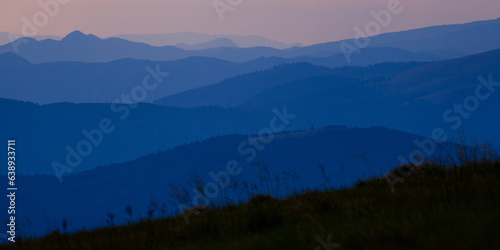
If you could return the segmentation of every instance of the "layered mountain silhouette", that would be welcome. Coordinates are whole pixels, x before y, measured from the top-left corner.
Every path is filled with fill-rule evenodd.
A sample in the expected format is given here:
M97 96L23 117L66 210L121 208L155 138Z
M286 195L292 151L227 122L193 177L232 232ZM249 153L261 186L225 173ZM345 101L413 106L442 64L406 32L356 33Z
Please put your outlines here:
M496 134L497 109L500 99L494 92L487 99L480 102L480 108L471 112L469 116L460 118L461 126L454 130L459 115L455 112L449 113L446 121L444 117L447 110L454 110L454 104L464 105L464 100L475 95L477 86L482 84L478 76L497 83L499 50L447 61L428 64L410 63L392 63L376 65L365 68L359 67L350 67L331 69L305 64L283 65L272 69L231 78L218 84L187 92L164 100L170 104L193 109L141 104L136 109L127 108L131 115L122 121L118 118L126 111L113 112L110 104L77 104L62 103L42 106L7 100L2 101L2 113L9 117L10 122L1 126L12 133L4 137L15 136L22 140L34 141L34 143L21 146L31 156L21 172L30 173L49 173L53 171L50 164L55 160L65 160L67 144L76 146L78 142L85 139L81 130L90 130L97 127L101 119L109 118L116 122L117 129L76 171L89 169L99 165L119 162L184 143L207 138L211 136L233 133L250 133L268 125L273 109L281 109L286 106L289 112L297 115L298 119L291 125L290 129L305 129L311 126L326 126L330 124L345 124L349 126L366 127L378 125L392 127L430 137L433 129L442 128L450 140L460 137L473 138L499 145L500 139ZM38 152L44 142L50 140L52 146L44 152ZM182 100L200 100L197 102L186 102ZM121 104L117 107L125 108L129 105Z
M226 80L221 83L189 91L160 100L156 103L173 106L190 107L215 105L224 107L229 106L255 110L256 109L264 110L285 104L303 116L305 120L321 125L334 124L346 124L350 126L383 125L425 135L437 127L449 128L459 121L445 122L444 113L450 109L454 110L454 104L463 105L468 96L475 96L477 86L482 84L480 77L488 81L498 82L500 75L500 49L472 56L422 65L414 64L392 64L393 70L381 70L384 65L369 66L363 70L375 73L367 77L360 73L351 73L357 67L332 70L326 75L286 82L286 73L275 77L284 81L268 80L273 84L255 80L270 74L281 74L277 69L245 75ZM453 136L470 136L500 145L500 137L494 136L494 125L490 122L497 119L494 114L500 98L492 92L481 107L475 110L471 118L460 118L464 125L459 132L449 129ZM458 119L451 113L447 119L452 120ZM342 70L351 74L346 77ZM390 69L390 64L384 64Z
M20 185L17 222L21 236L36 236L54 232L64 220L71 231L178 213L179 201L189 206L197 186L213 181L213 175L225 169L231 160L237 161L242 170L212 202L243 202L256 193L270 193L280 198L306 188L349 187L359 180L382 175L403 163L399 156L406 158L417 149L425 153L427 160L455 159L458 145L452 142L474 140L493 143L493 149L500 149L499 117L500 97L500 19L463 24L438 26L368 37L368 45L347 57L340 48L355 45L352 39L308 46L287 45L257 36L216 36L193 33L157 35L126 35L103 39L77 30L63 38L47 37L24 38L0 47L0 115L6 119L0 125L0 140L16 139L16 182ZM158 74L166 76L158 86L147 90L140 101L130 101L130 95L137 95L145 81L158 78ZM446 142L432 144L428 137L437 137ZM282 130L274 131L278 119L284 123ZM289 114L293 119L285 123L283 114ZM134 212L130 215L124 210L130 204Z
M295 47L281 50L268 47L236 48L226 47L195 50L185 50L171 46L156 47L142 43L137 43L117 38L100 39L92 35L86 35L76 30L60 41L50 40L37 41L33 39L24 38L23 42L15 42L14 46L10 44L0 46L0 53L15 52L33 63L64 61L91 62L107 62L118 59L129 58L160 61L181 59L193 56L206 56L236 62L243 62L253 60L262 57L281 57L285 58L306 57L327 57L335 55L339 57L344 57L341 48L342 43L353 43L348 40L302 47ZM500 19L458 25L440 26L380 35L372 38L369 44L371 48L391 48L408 51L411 55L418 54L419 58L427 56L426 60L453 58L500 48L499 39L497 31L500 26ZM385 60L378 60L373 57L365 60L369 62L385 62ZM405 57L403 61L416 61L420 59ZM453 47L450 46L450 39L457 41ZM347 60L343 65L349 64Z
M276 65L274 61L258 61L239 64L212 58L193 57L175 61L159 62L129 59L123 59L107 63L88 63L62 62L38 64L32 64L11 52L0 55L0 97L34 102L42 104L58 102L75 102L79 103L86 102L92 103L112 102L117 99L121 99L122 94L130 95L135 86L142 86L144 77L150 74L146 67L150 67L153 71L166 72L170 73L157 87L146 92L147 95L143 101L147 102L191 89L220 82L226 78L259 70L263 70ZM154 82L153 77L149 82Z
M175 47L181 48L187 50L197 50L213 48L228 47L238 47L238 45L231 40L227 38L217 38L213 40L208 42L190 45L183 43L176 44Z
M164 98L155 103L164 105L181 107L214 106L236 106L251 97L273 87L287 88L282 85L288 82L305 78L308 73L310 77L322 75L352 76L362 78L384 76L388 78L376 79L383 83L374 85L378 88L388 87L388 91L395 93L407 93L428 95L433 93L438 94L443 91L448 91L462 88L464 84L474 84L479 83L477 77L497 73L500 65L500 49L462 58L429 63L386 63L373 65L366 67L347 67L331 69L303 63L281 65L265 71L255 72L227 79L219 83L191 90ZM289 93L303 93L290 88ZM253 101L257 104L263 102ZM314 90L313 86L308 90ZM307 82L307 79L300 82ZM300 75L300 71L305 73Z
M427 64L395 75L387 79L376 77L371 79L347 80L334 75L305 79L288 83L267 90L237 106L240 108L265 110L271 107L285 104L306 120L318 125L336 124L340 122L349 126L380 125L429 136L435 129L443 129L448 134L448 139L471 138L484 142L494 143L498 149L500 145L500 137L496 132L496 125L500 120L496 114L500 105L500 96L496 93L500 85L500 50L497 50L463 58Z
M211 136L238 133L251 133L269 125L269 121L274 114L271 110L264 112L244 112L234 109L225 109L217 107L207 107L192 109L173 108L147 104L84 104L62 103L42 105L5 99L0 99L0 114L4 115L10 119L9 123L1 123L0 128L4 132L0 134L0 139L16 138L18 142L17 149L26 153L29 157L19 157L18 164L25 166L16 171L20 174L55 174L53 166L54 160L68 167L67 158L79 163L77 167L72 167L71 173L81 172L102 165L127 161L160 150L165 150L178 145L209 138ZM72 158L72 150L77 150L78 144L83 141L92 141L94 137L97 142L92 148L92 153L78 161ZM98 135L101 123L103 119L112 122L113 132L103 135L101 140ZM297 126L290 125L291 130ZM51 146L46 146L49 141Z
M388 47L397 48L418 53L430 54L445 59L450 59L497 49L500 49L500 34L497 32L500 27L500 17L499 19L480 21L462 24L435 26L405 31L388 33L369 38L369 41L363 40L362 43L367 43L367 47ZM354 39L348 39L346 40L326 43L313 45L302 48L289 49L289 53L296 52L295 56L304 55L315 56L324 55L327 50L334 54L341 52L341 44L355 46Z
M105 224L108 212L114 215L114 223L120 224L146 217L152 201L159 203L154 216L181 212L178 207L181 201L177 200L174 187L185 197L184 205L193 206L192 199L195 195L191 190L201 183L217 182L210 178L210 172L225 171L227 163L234 160L242 170L237 176L231 176L228 187L220 192L219 198L211 201L215 204L220 200L247 201L257 190L252 189L254 183L262 192L268 182L274 195L278 197L287 195L302 187L319 188L327 183L335 187L347 187L362 179L383 175L401 163L397 159L399 154L408 155L414 148L414 140L426 140L422 137L403 132L379 127L364 129L333 126L320 129L276 134L273 139L252 161L248 161L249 153L241 154L237 151L241 143L249 140L249 136L237 135L217 137L139 158L133 161L101 167L66 177L61 184L54 176L19 176L19 186L23 187L18 195L25 198L19 201L19 223L25 232L37 233L56 230L60 221L67 220L71 230L79 230ZM445 144L443 154L457 148L451 144ZM126 206L131 206L134 212L130 218L125 211ZM325 177L321 173L319 164L325 166ZM54 194L58 196L58 200L50 199Z
M0 45L4 45L12 42L22 37L24 36L22 36L17 34L6 32L1 32L0 30ZM59 37L59 36L46 35L48 36L42 35L39 35L31 37L32 38L39 41L49 39L55 40L59 40L63 38Z
M188 44L186 45L203 44L218 39L228 39L234 42L239 47L247 48L250 47L267 47L279 49L284 49L296 46L303 46L300 44L294 44L290 45L271 40L270 39L254 35L241 36L235 35L211 35L193 32L179 32L181 33L159 34L136 35L132 34L124 35L118 35L113 37L125 39L130 41L149 44L155 46L168 46L166 45L174 46L178 44Z
M157 60L172 60L185 58L184 50L172 46L156 47L140 43L134 43L126 40L115 38L101 39L93 35L86 35L79 31L75 31L67 35L66 37L59 41L49 39L40 41L27 38L22 38L13 45L11 44L0 46L0 53L13 52L25 58L32 63L57 62L62 61L87 62L108 62L114 60L126 58ZM19 49L16 52L15 48Z
M193 57L172 61L165 61L161 62L131 59L122 59L106 63L91 63L63 62L32 64L11 52L0 55L0 68L5 70L0 76L0 97L35 102L41 104L59 102L111 102L120 97L121 94L128 93L135 87L141 84L144 76L148 74L146 67L154 68L159 67L161 72L169 72L169 78L152 91L148 92L144 101L148 102L195 88L217 83L229 77L266 69L280 64L306 62L316 65L331 67L345 65L345 59L343 55L321 58L304 57L288 59L273 57L262 58L243 63L237 63L206 57ZM409 53L398 49L384 48L367 49L365 54L354 56L351 65L365 65L392 60L396 62L412 60L417 61L426 61L435 60L435 57ZM72 41L76 42L80 40L76 36L64 38L62 42ZM101 41L92 35L88 38L95 41ZM201 101L203 99L189 99L194 102ZM300 71L305 73L309 67Z
M243 48L227 46L223 47L213 47L204 49L192 50L185 46L186 50L173 46L156 47L141 43L136 43L117 38L101 39L93 35L85 35L79 31L75 31L59 41L49 39L41 41L29 38L22 38L10 44L0 46L0 53L15 53L36 64L43 63L67 61L68 62L109 62L115 60L127 58L144 60L165 61L177 60L192 57L210 57L238 63L242 63L265 57L274 57L287 58L288 62L309 61L316 64L328 66L340 66L350 64L342 53L331 53L331 51L325 51L320 55L311 56L306 49L303 53L292 50L280 50L268 47L259 47ZM393 48L369 48L366 54L355 55L353 65L365 65L371 63L394 61L427 61L436 60L440 58L429 54L414 53ZM393 59L388 55L394 55ZM205 44L200 47L207 47Z
M371 77L385 75L392 75L421 65L424 63L387 63L374 65L367 67L348 67L331 69L326 67L316 66L306 63L293 63L276 66L267 70L241 75L236 77L228 78L219 83L186 91L157 100L155 103L160 105L189 108L190 107L211 106L234 107L239 105L268 89L276 87L286 83L316 76L335 75L366 77Z
M341 48L342 43L354 46L353 40L347 40L303 47L294 47L286 49L277 49L268 47L234 48L228 47L193 50L185 50L171 46L156 47L142 43L138 43L118 38L99 39L92 35L85 35L78 30L59 41L49 39L41 41L25 38L23 40L0 46L0 53L15 52L33 63L65 61L90 62L107 62L119 59L128 58L160 61L181 59L193 56L207 56L235 62L243 62L253 60L262 57L281 57L285 58L306 57L328 57L337 54L343 56ZM370 38L369 47L376 48L392 48L406 51L416 54L421 58L427 56L426 60L454 58L500 48L498 30L500 26L500 19L456 25L439 26L400 32L384 34ZM371 62L385 62L372 58L364 60ZM405 58L405 61L417 61L417 58ZM343 65L348 64L347 60Z

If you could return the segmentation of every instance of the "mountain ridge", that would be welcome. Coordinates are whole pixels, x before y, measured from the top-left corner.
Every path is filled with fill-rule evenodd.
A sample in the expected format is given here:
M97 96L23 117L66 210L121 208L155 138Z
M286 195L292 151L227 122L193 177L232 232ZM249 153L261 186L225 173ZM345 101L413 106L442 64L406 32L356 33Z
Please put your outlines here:
M346 187L354 185L356 181L384 174L398 165L397 155L410 153L413 148L414 139L423 140L423 137L381 127L363 128L350 128L339 126L332 126L310 131L286 131L276 134L276 140L266 144L266 148L258 153L254 161L247 162L248 153L238 153L239 144L257 136L237 134L213 137L202 141L175 147L169 150L143 156L131 161L104 166L64 177L64 181L60 184L54 176L20 176L18 183L24 187L21 193L25 199L19 201L19 212L27 217L18 221L30 220L36 226L30 229L39 233L46 229L41 222L46 218L57 221L66 219L72 223L70 230L78 230L102 225L108 212L117 215L114 222L118 224L126 223L127 218L121 215L126 206L131 206L136 211L141 211L140 216L147 217L148 206L152 200L161 203L167 213L178 213L178 201L169 200L167 194L178 189L190 192L197 177L205 183L211 182L208 172L223 169L230 160L237 161L243 172L230 178L239 185L259 183L259 176L265 174L256 169L256 164L267 169L270 176L279 175L282 179L282 194L287 195L286 187L298 181L302 187L317 188L322 179L320 171L310 171L320 164L324 165L334 187ZM56 192L65 203L48 202L47 197ZM239 199L228 190L224 196L234 201ZM293 174L301 177L297 180L290 179ZM141 178L137 178L137 172L141 172ZM244 202L248 197L240 197ZM93 199L91 203L83 201ZM303 136L295 136L300 132ZM198 157L191 157L194 153ZM451 143L447 146L454 147Z
M155 60L173 60L195 56L208 56L240 63L263 57L274 57L293 58L302 56L309 57L327 57L342 53L340 47L342 43L352 43L352 40L346 40L319 44L303 47L294 47L286 49L278 49L267 47L235 48L212 48L188 51L172 46L155 47L144 43L137 43L118 38L102 39L94 44L92 49L85 46L69 47L54 40L46 40L25 44L20 49L19 54L33 63L64 61L99 62L107 62L122 58L129 58ZM479 53L500 48L500 36L496 32L500 27L500 19L462 24L455 26L434 26L413 30L382 34L371 38L370 48L388 47L407 51L413 53L420 53L442 59L456 58L461 56ZM7 44L0 47L0 53L13 52L13 47ZM421 40L415 34L423 33L432 38ZM455 44L450 48L448 39L453 39L461 42ZM406 42L393 42L404 38ZM443 33L449 34L451 38L445 37Z

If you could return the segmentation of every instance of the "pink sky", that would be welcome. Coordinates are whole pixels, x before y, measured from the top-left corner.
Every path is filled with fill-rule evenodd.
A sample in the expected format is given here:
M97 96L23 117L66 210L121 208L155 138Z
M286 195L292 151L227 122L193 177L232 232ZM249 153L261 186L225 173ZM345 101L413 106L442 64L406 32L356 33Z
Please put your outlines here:
M62 2L67 1L54 16L48 18L48 23L39 28L37 35L54 35L63 36L75 30L80 30L85 33L91 33L102 37L120 34L138 34L169 33L189 31L211 34L231 34L242 35L255 34L286 43L298 42L308 44L353 38L355 34L353 30L355 26L362 27L373 18L370 14L370 10L379 11L387 8L387 3L394 0L219 0L225 3L243 1L231 11L224 14L224 21L220 21L213 5L213 0L58 0ZM435 25L460 23L497 18L500 17L500 0L400 0L403 7L402 13L394 16L390 24L382 30L382 33L404 30ZM0 31L22 34L23 16L31 21L37 12L44 11L37 0L0 0ZM40 2L48 2L57 0L41 0Z

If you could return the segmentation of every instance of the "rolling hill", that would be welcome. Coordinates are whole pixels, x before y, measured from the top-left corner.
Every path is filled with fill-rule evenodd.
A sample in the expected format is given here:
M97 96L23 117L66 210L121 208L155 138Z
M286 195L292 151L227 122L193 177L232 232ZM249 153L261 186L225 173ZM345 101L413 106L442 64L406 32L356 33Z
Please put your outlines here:
M364 69L368 71L380 72L369 77L359 77L360 72L343 77L344 72L351 72L357 68L346 67L330 71L329 75L319 76L287 82L273 82L272 86L265 83L251 83L251 79L258 79L256 74L266 75L270 72L264 72L244 75L213 85L168 97L156 103L193 107L203 105L233 106L247 110L264 110L285 104L303 117L305 121L318 126L325 126L329 124L345 124L349 126L361 126L380 125L428 136L435 128L444 128L452 138L465 137L491 142L500 147L500 139L495 132L495 124L499 122L496 113L500 98L494 91L488 94L488 90L482 89L481 94L489 96L480 102L470 118L453 112L455 104L467 105L463 102L476 96L476 90L482 83L479 78L495 83L500 75L500 49L471 56L425 64L407 64L407 68L400 66L406 64L381 64L387 66L386 72L392 72L388 75L379 70L373 70L373 66ZM187 101L201 96L212 96L216 98L206 98L202 101ZM228 92L240 98L235 102ZM258 88L259 91L247 91L252 88ZM249 86L244 86L241 82L248 82ZM473 99L468 105L476 105ZM454 127L460 121L462 126ZM303 128L308 124L301 124Z
M256 136L234 135L214 137L207 140L177 147L170 150L145 156L129 162L100 167L68 176L60 184L54 176L45 175L29 176L18 176L17 185L23 187L17 196L22 197L17 204L19 216L17 220L22 234L38 235L51 232L59 228L63 220L67 220L69 231L106 225L107 213L113 214L113 224L123 224L131 219L146 218L152 204L156 203L154 217L179 212L179 202L192 207L193 188L200 184L214 182L209 172L226 171L227 162L236 162L240 172L232 177L228 187L220 191L220 195L210 200L216 204L221 200L246 201L256 193L270 193L277 197L282 197L305 188L320 188L324 185L335 187L349 187L359 180L383 175L402 163L398 159L399 154L407 155L416 148L414 140L425 140L422 137L399 131L378 127L365 129L331 126L319 129L298 131L275 134L272 140ZM456 151L455 145L444 143L442 155ZM241 148L241 144L250 140L266 146L262 149L248 145ZM131 205L133 212L129 217L124 209ZM252 147L257 152L254 158L251 152ZM324 176L318 165L324 166ZM21 145L23 141L19 140L17 144ZM135 150L141 146L136 144Z
M216 135L254 132L266 126L275 108L280 110L286 107L289 112L301 118L291 123L289 129L301 129L338 124L355 127L385 126L430 137L435 129L443 129L450 140L462 137L492 143L498 148L500 140L497 133L499 96L493 93L487 99L480 102L480 106L466 118L462 118L454 111L454 104L463 104L468 96L474 96L476 87L480 85L479 75L497 82L499 50L464 58L428 64L383 64L365 68L359 67L348 67L336 69L323 68L305 64L295 64L280 66L273 69L234 78L221 85L215 85L205 88L213 92L186 92L200 96L184 97L194 100L209 95L201 105L213 105L209 107L182 108L140 104L138 109L129 108L131 115L124 122L119 119L124 111L112 112L110 104L77 104L61 103L42 106L3 99L0 112L5 117L9 117L9 122L1 125L2 131L12 131L8 134L2 132L2 138L17 137L21 141L32 141L32 144L21 144L22 149L31 155L22 171L26 173L52 173L51 162L64 160L67 145L74 146L84 138L81 132L84 128L90 130L98 126L100 120L107 117L117 124L117 129L91 157L86 158L77 171L93 168L98 165L120 162L153 152ZM51 141L51 147L46 147L46 152L39 151L47 141ZM201 104L185 102L181 105L193 107ZM272 79L285 79L289 82L279 82ZM126 105L117 106L125 109ZM457 70L462 73L454 75Z
M375 178L359 182L354 187L338 190L305 191L282 199L277 199L268 195L257 195L245 204L235 204L229 201L224 206L199 210L189 216L189 226L182 226L189 213L158 219L150 219L119 226L109 225L103 228L73 233L62 228L42 238L26 239L5 246L5 249L35 249L50 248L65 249L72 248L77 241L80 247L88 249L104 248L109 249L136 248L187 249L294 249L327 248L381 250L396 249L456 249L465 248L496 249L500 247L500 240L496 236L497 226L500 221L499 203L494 201L500 194L500 164L497 158L488 160L450 166L437 163L427 164L416 169L412 177L399 185L396 192L387 192L388 187L385 178Z
M411 52L428 54L445 59L456 58L497 49L500 49L500 34L497 32L500 28L500 17L499 19L471 22L471 23L447 25L435 26L404 31L381 34L377 36L371 37L368 47L386 47L397 48ZM292 57L301 56L313 56L324 55L327 50L332 54L341 53L341 44L355 45L352 39L344 40L313 45L302 48L292 48L287 51ZM356 33L353 30L353 39Z
M254 72L226 79L221 82L203 87L194 89L173 95L165 97L155 101L156 104L177 107L192 107L209 106L234 107L261 93L265 90L273 88L292 81L296 81L317 76L332 75L337 75L361 79L377 77L389 77L401 72L425 64L414 62L412 63L385 63L373 65L366 67L346 67L331 69L313 65L306 63L293 63L280 65L263 71ZM273 61L272 57L268 60Z
M318 126L341 123L349 126L380 125L429 136L435 129L444 129L450 138L472 138L480 141L493 143L498 149L500 145L500 137L496 132L496 126L500 121L496 114L500 105L500 96L496 94L500 75L500 50L497 50L462 58L426 64L395 75L388 79L368 79L359 83L345 82L335 75L301 80L284 84L267 90L238 106L245 109L265 109L286 103L289 108L294 110L306 120Z
M238 47L246 48L253 47L267 47L281 49L289 48L295 46L303 46L299 44L288 45L262 37L254 35L241 36L235 35L211 35L193 32L179 32L181 33L159 34L129 34L113 36L113 37L120 38L135 42L149 44L155 46L174 46L181 43L189 45L201 44L209 42L219 38L232 40Z
M54 175L53 162L58 162L67 166L67 156L71 154L71 150L76 150L80 142L89 140L84 130L98 138L92 131L99 130L102 120L108 121L114 129L111 133L104 133L100 144L92 146L92 153L83 157L78 166L72 169L72 173L80 172L103 165L131 160L140 156L198 140L206 139L211 136L236 133L250 133L268 125L273 114L271 110L267 112L244 112L234 109L225 109L217 107L207 107L191 109L172 108L142 103L138 104L82 104L62 103L42 105L5 99L0 99L0 114L5 117L9 117L9 122L0 123L0 139L5 140L15 138L18 142L17 149L28 157L19 157L18 164L25 166L16 170L20 174L45 174ZM221 125L220 120L226 121Z
M212 58L195 57L174 61L160 62L129 59L123 59L107 63L91 63L61 62L37 64L32 64L17 55L10 53L0 54L0 98L15 99L34 102L42 104L59 102L92 103L101 102L111 102L117 99L123 94L130 94L134 88L143 84L144 77L151 74L146 68L151 67L151 71L169 73L157 87L146 92L147 96L142 101L149 102L162 97L198 87L216 83L230 77L259 70L263 70L276 65L271 61L258 61L239 64ZM156 80L155 79L149 79L149 85Z

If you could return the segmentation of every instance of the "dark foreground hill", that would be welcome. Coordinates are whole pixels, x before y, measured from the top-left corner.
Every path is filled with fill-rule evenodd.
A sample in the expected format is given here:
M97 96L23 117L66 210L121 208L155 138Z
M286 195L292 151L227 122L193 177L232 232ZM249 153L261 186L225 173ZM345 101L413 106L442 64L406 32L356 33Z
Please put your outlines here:
M498 226L500 222L500 203L497 199L500 195L500 161L491 158L456 166L446 166L430 163L417 168L409 166L414 172L404 183L397 185L394 193L389 189L385 178L372 179L358 183L350 189L305 192L280 200L267 196L257 196L245 204L236 205L228 203L224 207L199 210L189 217L188 225L183 215L155 220L144 220L138 223L115 227L110 227L70 234L55 232L41 239L20 240L16 244L6 245L5 249L215 249L386 249L499 249Z
M365 129L333 126L320 129L280 133L270 138L264 137L237 135L221 136L177 147L167 151L141 157L129 162L98 167L92 170L65 176L60 183L55 175L16 176L17 185L23 189L18 191L19 198L17 213L18 231L20 235L44 235L60 228L63 220L68 221L67 230L93 229L99 226L107 225L108 213L113 215L115 224L123 224L130 220L147 217L152 203L157 204L157 211L150 215L155 217L178 213L180 204L187 207L196 206L199 202L194 198L199 196L194 189L200 186L219 184L217 194L213 198L210 192L203 191L213 205L230 200L246 202L256 193L270 193L277 197L283 197L305 188L320 188L327 186L339 188L351 186L357 181L383 175L404 162L399 157L408 158L411 152L420 148L420 141L427 145L428 140L422 137L399 131L378 127ZM445 143L435 146L435 151L431 158L439 158L457 150L453 144ZM223 176L222 171L228 172L228 165L235 167L237 173L229 175L229 179L213 175ZM133 209L133 215L128 215L126 211L127 205ZM25 167L20 156L19 170ZM0 201L8 202L5 196ZM23 151L18 150L19 155L24 155Z

